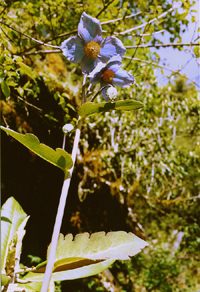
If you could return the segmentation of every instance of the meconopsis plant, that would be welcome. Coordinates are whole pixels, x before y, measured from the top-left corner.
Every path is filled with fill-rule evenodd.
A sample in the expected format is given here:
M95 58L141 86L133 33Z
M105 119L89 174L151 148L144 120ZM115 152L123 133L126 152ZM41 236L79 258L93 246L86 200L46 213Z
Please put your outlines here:
M32 151L50 163L62 169L65 175L51 242L48 248L47 255L47 260L35 267L20 269L19 266L22 240L25 232L24 230L28 217L14 198L8 199L2 208L2 279L5 290L14 291L21 287L26 291L39 291L46 292L53 287L53 282L58 281L81 278L97 274L108 268L116 260L126 260L138 253L148 244L136 236L132 233L127 233L123 231L110 232L106 234L102 231L94 234L84 233L76 235L74 239L71 233L64 237L60 232L61 225L72 175L74 168L82 125L82 121L89 116L99 113L104 115L104 112L116 110L134 110L144 107L142 103L135 100L128 99L115 101L117 96L117 87L124 87L131 86L134 82L134 77L128 72L121 68L123 55L127 52L121 40L113 36L103 38L101 25L99 20L90 16L83 12L78 27L78 35L70 37L62 43L60 48L64 56L73 63L80 63L83 75L82 96L82 104L77 111L78 118L73 147L71 155L65 151L65 139L69 132L74 131L72 124L63 125L64 138L62 148L53 149L39 142L38 138L32 134L27 134L23 135L5 127L0 128L6 132ZM91 92L92 84L100 84L98 92ZM103 96L104 102L96 102L95 98L98 94ZM88 88L86 88L86 78L90 80ZM24 275L19 279L20 274Z

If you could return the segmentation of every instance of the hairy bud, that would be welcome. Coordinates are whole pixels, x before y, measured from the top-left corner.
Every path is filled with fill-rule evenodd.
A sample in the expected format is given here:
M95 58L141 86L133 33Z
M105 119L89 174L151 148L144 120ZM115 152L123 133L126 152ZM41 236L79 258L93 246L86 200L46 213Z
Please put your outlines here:
M106 94L109 99L114 100L117 96L117 91L115 87L111 86L107 89L107 90Z

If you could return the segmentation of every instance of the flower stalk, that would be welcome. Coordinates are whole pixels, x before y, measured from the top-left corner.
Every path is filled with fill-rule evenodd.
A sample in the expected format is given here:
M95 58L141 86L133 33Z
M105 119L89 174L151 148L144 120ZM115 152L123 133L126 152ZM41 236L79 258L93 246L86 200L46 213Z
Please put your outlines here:
M56 252L57 245L63 218L67 198L70 184L72 175L74 168L78 146L80 138L82 123L83 122L79 120L77 129L76 129L74 141L71 157L72 157L73 165L71 169L66 173L65 172L65 176L62 189L58 208L52 237L50 250L46 268L42 285L41 292L47 292L53 270ZM82 103L86 102L85 101L85 90L86 76L83 77L82 96ZM63 147L65 147L65 142L66 134L64 134Z

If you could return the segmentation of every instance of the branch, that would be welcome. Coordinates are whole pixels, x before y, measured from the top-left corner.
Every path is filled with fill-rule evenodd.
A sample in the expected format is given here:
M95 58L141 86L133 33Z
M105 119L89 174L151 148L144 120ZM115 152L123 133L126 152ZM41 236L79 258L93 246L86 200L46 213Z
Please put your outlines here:
M193 43L178 43L174 44L165 44L149 45L142 45L136 46L138 45L132 46L124 46L127 48L125 49L138 48L157 47L170 47L187 46L200 46L200 44L196 43L197 44ZM57 53L61 52L60 48L59 50L41 50L33 52L29 52L23 54L25 55L29 55L44 54ZM150 34L142 34L144 35L139 35L141 36L145 36Z
M26 104L38 110L38 111L42 111L43 110L30 103L25 100L17 95L15 95L15 96Z
M142 12L137 12L139 13L132 14L128 16L123 17L112 20L107 21L103 22L101 22L101 26L102 25L106 24L111 23L125 19L137 16L138 15L142 14Z
M162 68L171 72L174 74L176 74L188 80L194 84L198 87L200 87L196 82L185 76L179 73L180 70L175 71L165 66L163 66L151 61L144 60L137 58L133 58L126 56L127 57L123 57L123 58L139 62L144 62L144 63L156 66Z
M141 28L147 26L145 25L150 24L157 20L166 16L166 15L174 10L179 8L179 5L175 5L175 6L171 8L167 11L161 14L157 17L153 19L138 26L127 30L123 32L117 33L114 34L118 35L122 35L127 34L135 30L137 30Z
M162 30L150 33L136 34L132 34L132 36L142 37L149 36L150 36L161 33L167 31L164 29Z
M123 18L118 18L116 19L103 22L101 22L101 26L102 25L115 22L118 21L129 18L142 14L142 12L139 12L135 14L131 14L130 16L127 16ZM77 29L72 31L64 33L63 33L54 37L54 39L50 39L49 41L51 41L55 39L68 36L72 34L77 33L78 30Z
M22 54L24 55L31 55L44 54L59 53L61 52L61 49L57 49L59 50L41 50L33 52L28 52Z
M30 37L30 36L23 33L14 28L7 24L3 22L0 22L2 24L13 30L27 38L28 38L42 45L43 45L55 48L60 48L59 46L55 46L53 45L47 44L34 38ZM60 50L61 52L61 49Z
M104 6L100 12L96 15L96 18L98 18L104 10L106 10L107 7L115 1L113 0L111 0L108 4Z
M125 45L126 49L137 48L141 48L156 47L154 48L159 47L171 47L186 46L200 46L200 44L196 43L197 44L193 43L178 43L174 44L162 44L146 45L138 45L130 46L126 46Z

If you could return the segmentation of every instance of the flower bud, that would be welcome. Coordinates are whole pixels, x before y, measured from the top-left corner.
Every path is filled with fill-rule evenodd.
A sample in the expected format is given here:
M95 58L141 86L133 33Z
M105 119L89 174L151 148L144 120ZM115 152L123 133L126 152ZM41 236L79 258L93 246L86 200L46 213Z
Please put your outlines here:
M111 86L107 89L107 90L106 94L108 98L112 100L116 98L117 96L117 91L115 87Z
M74 126L71 124L65 124L62 129L65 134L66 134L70 132L74 129Z

